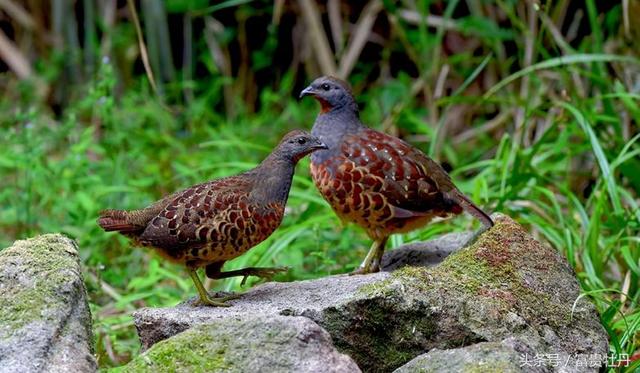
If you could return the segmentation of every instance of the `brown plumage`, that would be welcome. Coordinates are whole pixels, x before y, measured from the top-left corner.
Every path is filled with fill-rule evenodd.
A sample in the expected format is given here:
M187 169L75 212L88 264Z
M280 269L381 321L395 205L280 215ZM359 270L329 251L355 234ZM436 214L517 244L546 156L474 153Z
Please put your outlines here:
M327 145L328 149L314 153L311 157L311 171L313 179L320 192L340 218L363 227L374 241L372 248L357 273L378 272L386 241L391 234L410 231L425 225L435 217L445 217L466 211L476 217L487 227L494 225L490 217L474 204L456 188L449 176L438 164L416 148L397 138L366 127L360 121L356 102L347 83L332 77L322 77L317 79L301 93L301 97L311 95L321 103L322 109L313 126L312 133Z
M302 131L292 131L284 137L276 149L257 167L244 173L195 185L166 197L146 208L132 211L104 210L97 222L106 231L116 231L134 240L137 244L153 248L168 260L186 265L200 295L201 302L210 305L224 305L225 298L212 299L206 293L195 272L198 267L206 267L207 277L214 278L254 275L268 277L282 270L277 268L247 268L235 271L221 272L224 262L241 255L270 236L281 223L295 167L299 159L314 151L327 148L318 139Z

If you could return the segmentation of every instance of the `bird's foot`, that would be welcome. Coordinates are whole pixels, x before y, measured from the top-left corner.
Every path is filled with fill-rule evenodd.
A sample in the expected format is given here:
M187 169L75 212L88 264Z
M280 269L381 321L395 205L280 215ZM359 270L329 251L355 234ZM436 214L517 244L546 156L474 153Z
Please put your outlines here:
M285 266L283 267L274 267L256 268L258 267L250 268L246 268L242 270L243 279L239 285L244 286L248 277L251 276L255 276L266 280L271 281L273 277L279 273L287 272L290 268Z
M372 265L367 268L368 267L363 267L361 266L349 273L350 276L355 275L361 275L379 272L381 270L380 269L379 265L373 266L375 265Z
M384 247L387 241L388 237L382 237L384 238L375 240L365 258L359 268L350 273L350 275L357 275L373 273L380 271L380 265L384 252Z
M220 297L212 297L207 294L205 297L201 296L197 302L198 305L218 307L230 307L231 305L224 302L235 299L240 298L242 294L232 293L232 294Z

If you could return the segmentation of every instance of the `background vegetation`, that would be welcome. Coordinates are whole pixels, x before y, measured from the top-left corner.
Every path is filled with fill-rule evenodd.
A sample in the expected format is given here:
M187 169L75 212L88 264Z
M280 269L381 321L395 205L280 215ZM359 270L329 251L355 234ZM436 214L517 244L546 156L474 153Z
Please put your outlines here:
M90 294L99 363L103 367L122 365L139 351L130 313L141 306L172 306L195 292L182 268L166 263L146 250L135 249L121 236L103 233L94 222L101 208L137 208L181 187L248 169L265 156L281 135L293 128L310 128L318 108L313 101L296 102L297 93L313 78L323 73L347 77L355 88L365 124L403 137L445 165L463 191L484 208L509 214L563 253L576 271L585 295L593 299L611 339L611 352L638 356L640 343L640 211L638 207L640 184L640 125L639 2L635 0L530 2L510 0L411 1L371 0L358 5L331 0L266 1L230 0L218 3L204 0L130 1L91 0L73 1L0 1L0 219L0 246L44 232L63 232L79 241ZM292 270L276 279L282 281L312 278L351 271L367 251L369 241L358 228L342 226L311 184L306 160L299 164L284 224L270 239L228 265L228 269L252 265L288 265ZM476 228L471 218L461 217L392 239L393 246L447 232ZM239 279L209 284L214 289L238 289Z

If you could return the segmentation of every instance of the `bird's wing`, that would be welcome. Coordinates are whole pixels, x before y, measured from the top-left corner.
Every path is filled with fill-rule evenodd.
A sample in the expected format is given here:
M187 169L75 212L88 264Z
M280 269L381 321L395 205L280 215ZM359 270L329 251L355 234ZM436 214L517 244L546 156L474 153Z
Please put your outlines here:
M143 243L156 247L172 250L178 250L184 246L194 247L218 240L222 240L230 236L238 236L240 232L232 229L235 222L248 208L248 198L253 184L246 178L236 176L216 180L197 185L176 193L169 198L163 209L150 221L140 239Z
M440 165L418 149L395 137L368 128L362 131L362 136L371 148L374 143L378 147L383 144L383 148L392 154L394 149L398 156L393 155L394 165L403 164L390 171L397 172L402 168L405 176L409 175L410 191L415 185L411 183L417 183L417 195L409 194L409 198L400 199L396 202L399 207L414 212L422 212L428 210L440 210L457 214L461 213L463 209L480 220L487 228L493 225L492 219L481 209L477 206L456 187L450 177ZM398 175L388 171L385 177L399 178Z
M443 194L455 188L446 172L440 166L417 149L405 142L395 137L370 129L366 129L354 134L346 136L343 140L342 154L352 162L353 170L349 173L361 175L359 182L368 193L381 194L393 209L394 216L402 218L430 214L441 211L447 211L453 207L448 203ZM342 167L349 168L349 162Z

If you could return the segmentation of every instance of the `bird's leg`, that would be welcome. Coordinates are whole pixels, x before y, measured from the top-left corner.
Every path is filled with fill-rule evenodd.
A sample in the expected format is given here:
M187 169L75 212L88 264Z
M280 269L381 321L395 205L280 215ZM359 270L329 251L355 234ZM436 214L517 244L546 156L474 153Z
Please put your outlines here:
M223 303L229 300L238 298L240 295L232 295L223 297L215 298L210 297L201 282L198 276L195 268L188 268L189 275L190 275L194 283L199 294L200 299L199 302L204 305L211 306L227 307L231 306L225 303Z
M385 238L375 240L372 245L364 260L358 269L350 273L350 275L361 274L366 274L380 271L380 262L384 252L385 245L387 241L388 237L383 237Z
M288 271L290 269L287 267L250 267L241 269L222 272L218 269L216 272L213 267L210 271L210 265L207 268L207 277L214 279L219 279L232 277L239 276L243 276L240 286L244 286L248 276L255 276L269 280L271 280L273 276L279 273Z
M207 265L205 268L206 277L210 279L215 280L219 278L218 274L221 273L222 268L226 261L219 261ZM237 294L232 292L226 292L222 291L220 292L216 292L215 295L216 297L232 295ZM239 297L240 295L236 296Z
M385 237L379 247L380 247L375 256L371 265L371 272L379 272L381 268L383 255L384 255L385 248L388 237Z

